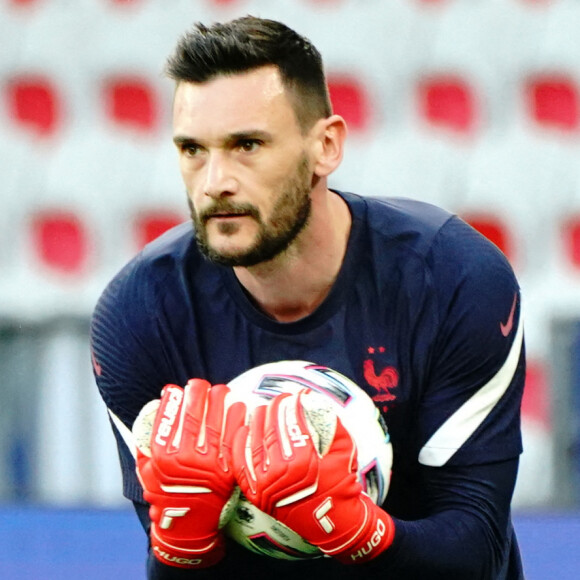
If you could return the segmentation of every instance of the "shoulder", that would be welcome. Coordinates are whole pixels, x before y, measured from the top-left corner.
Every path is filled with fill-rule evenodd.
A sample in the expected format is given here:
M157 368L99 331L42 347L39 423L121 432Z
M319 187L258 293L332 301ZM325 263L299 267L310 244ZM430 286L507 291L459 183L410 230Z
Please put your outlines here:
M344 194L353 214L353 222L359 220L359 230L363 232L358 254L366 264L383 296L395 296L397 301L418 315L428 307L431 322L438 328L446 321L452 326L460 321L481 328L484 334L494 331L496 322L506 317L510 311L515 295L519 295L519 285L512 268L505 256L494 244L453 213L427 203L406 199L376 199Z
M491 242L455 214L445 209L428 203L406 198L387 198L365 197L349 193L340 193L349 204L354 220L359 220L368 233L369 242L384 252L387 248L390 254L403 255L407 258L413 256L423 262L425 268L435 271L441 271L444 277L454 272L458 275L470 272L474 275L487 273L490 268L505 271L512 275L511 267L502 252Z
M193 229L191 223L183 223L173 228L149 244L123 267L111 280L104 290L96 306L95 315L120 316L129 320L133 314L141 317L157 305L162 296L168 292L179 291L185 284L188 269L195 268L195 263L203 259L197 254Z
M476 286L481 282L486 285L495 284L495 278L502 278L512 289L514 278L512 268L503 253L491 242L455 214L432 204L404 198L379 198L365 197L349 193L340 193L348 204L353 216L353 227L360 231L359 239L364 240L365 250L375 268L387 272L389 276L406 274L426 288L434 286L446 293L467 279L472 280Z
M167 337L168 329L167 318L181 320L187 308L183 298L187 291L187 270L195 244L191 225L184 224L174 228L147 246L120 270L103 291L96 305L91 318L90 338L93 360L98 362L95 368L99 388L107 406L127 424L131 424L137 412L147 400L158 396L159 386L166 383L171 369L166 356L169 347Z
M128 265L130 269L147 272L151 275L163 277L169 275L190 260L195 251L195 238L192 223L185 222L171 229L144 247L142 251Z
M419 257L426 257L440 233L449 221L458 218L448 211L428 203L406 198L378 197L365 197L350 193L341 193L350 208L353 218L353 223L357 224L367 233L367 237L371 244L384 250L388 248L390 254L397 253L414 254Z

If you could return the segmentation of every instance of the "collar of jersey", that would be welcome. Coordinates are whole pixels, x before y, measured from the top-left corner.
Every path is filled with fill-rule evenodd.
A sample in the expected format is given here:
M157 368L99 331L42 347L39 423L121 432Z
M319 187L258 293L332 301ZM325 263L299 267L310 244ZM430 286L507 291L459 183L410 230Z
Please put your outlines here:
M366 206L361 196L333 190L347 202L352 216L352 224L344 260L335 282L328 295L319 307L309 315L297 321L291 322L278 322L265 314L255 306L236 277L232 268L223 268L224 282L232 298L243 313L252 323L276 333L295 334L306 332L318 326L330 318L340 309L353 286L358 268L362 261L363 245L361 241L364 229L362 225Z

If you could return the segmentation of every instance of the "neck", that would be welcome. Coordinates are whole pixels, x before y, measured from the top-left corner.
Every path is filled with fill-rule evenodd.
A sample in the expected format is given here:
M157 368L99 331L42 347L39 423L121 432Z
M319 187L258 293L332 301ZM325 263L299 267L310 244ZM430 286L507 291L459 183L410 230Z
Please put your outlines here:
M351 218L346 202L339 196L326 189L323 195L313 196L312 212L308 224L289 248L271 261L247 268L233 268L238 279L260 309L272 318L281 322L293 322L311 314L326 298L334 283L342 265L350 232Z

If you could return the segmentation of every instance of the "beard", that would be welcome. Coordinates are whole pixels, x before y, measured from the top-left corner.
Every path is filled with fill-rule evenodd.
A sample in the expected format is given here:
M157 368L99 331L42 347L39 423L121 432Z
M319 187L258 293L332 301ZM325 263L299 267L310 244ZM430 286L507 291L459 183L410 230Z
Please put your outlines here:
M287 250L307 224L311 213L312 176L307 159L303 154L293 174L289 176L279 189L279 195L268 220L264 221L258 209L250 203L237 204L226 198L218 198L214 204L198 215L190 199L188 201L191 215L195 228L197 246L202 254L212 262L229 267L248 267L269 261ZM207 222L212 216L226 213L243 214L255 220L258 225L258 231L254 243L244 250L228 252L221 252L211 245L207 231ZM238 229L234 224L223 224L220 231L224 234L233 233Z

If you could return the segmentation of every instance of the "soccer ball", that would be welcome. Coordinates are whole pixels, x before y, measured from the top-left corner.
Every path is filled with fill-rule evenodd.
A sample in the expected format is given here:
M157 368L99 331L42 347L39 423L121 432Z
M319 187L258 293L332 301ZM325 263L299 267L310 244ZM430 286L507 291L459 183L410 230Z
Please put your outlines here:
M355 441L358 457L358 478L364 490L376 504L381 505L386 497L390 481L392 462L392 448L387 429L377 408L370 397L357 385L345 376L327 367L304 361L293 360L270 363L250 369L229 382L228 402L244 401L250 414L258 406L267 405L272 398L281 393L296 395L307 388L307 394L302 397L304 412L314 440L322 454L332 442L337 415ZM296 560L321 557L323 553L285 525L260 510L241 494L231 518L223 530L234 540L254 552L279 559Z

